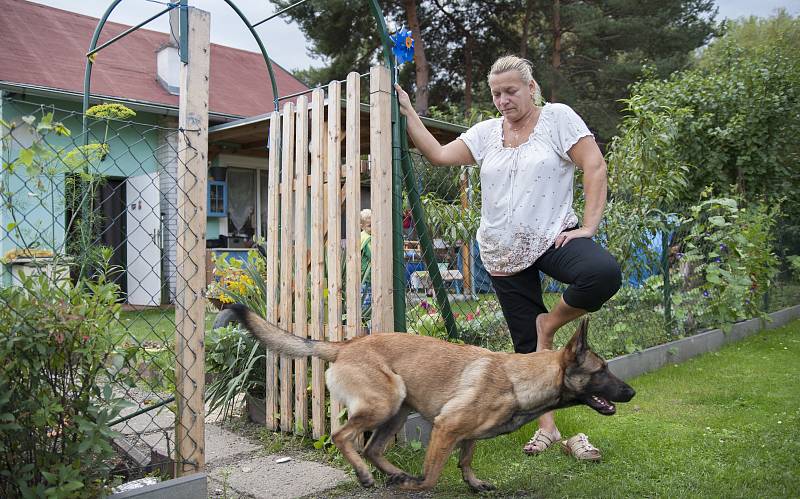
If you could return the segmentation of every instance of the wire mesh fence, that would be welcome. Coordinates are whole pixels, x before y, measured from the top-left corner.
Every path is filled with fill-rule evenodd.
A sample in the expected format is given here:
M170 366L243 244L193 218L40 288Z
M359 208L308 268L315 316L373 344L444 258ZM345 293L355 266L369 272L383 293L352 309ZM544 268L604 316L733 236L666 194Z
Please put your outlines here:
M608 244L609 230L602 227L597 237L623 264L623 287L600 311L591 314L590 324L592 347L607 358L636 351L740 320L800 303L800 285L796 268L792 272L790 260L777 258L756 265L769 278L764 280L747 274L749 267L741 263L743 248L704 249L703 257L683 257L692 236L692 228L700 225L699 218L674 223L670 231L652 231L640 238L644 243L628 249ZM483 266L475 237L480 219L480 176L478 167L434 167L413 149L409 154L431 244L426 250L408 195L404 197L403 226L403 291L406 301L406 325L409 332L446 338L498 350L513 351L506 323L488 274ZM541 273L545 306L552 309L567 285ZM554 344L560 347L575 329L568 324L557 333ZM716 271L737 284L727 287L720 283L707 283L706 278L714 280ZM437 295L431 270L434 264L446 293ZM729 229L744 232L748 222L740 218L741 225ZM777 252L777 246L764 249L766 255ZM580 196L581 184L576 179L576 191ZM775 229L773 225L769 230L774 238ZM665 267L670 278L664 279ZM759 253L750 259L764 256Z
M192 240L179 233L186 188L204 180L205 173L187 172L179 178L180 165L196 153L180 149L182 133L175 118L138 117L131 110L117 104L94 106L85 116L89 127L82 133L83 114L69 103L57 108L33 97L8 96L2 101L0 197L2 277L0 292L3 367L0 376L1 459L0 495L13 496L26 486L38 491L76 477L138 478L147 474L174 475L176 458L182 470L202 467L202 443L194 429L204 422L202 413L176 419L176 395L190 397L204 385L195 378L203 375L203 352L193 352L183 336L188 331L203 331L204 325L185 313L186 303L176 295L205 264L188 259L187 240L205 246L204 234ZM184 451L176 454L176 423Z

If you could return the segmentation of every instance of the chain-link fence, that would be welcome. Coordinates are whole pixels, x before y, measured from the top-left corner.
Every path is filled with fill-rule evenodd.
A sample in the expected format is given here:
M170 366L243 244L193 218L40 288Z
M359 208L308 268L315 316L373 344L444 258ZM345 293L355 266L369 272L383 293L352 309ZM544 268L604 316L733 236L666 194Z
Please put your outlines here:
M717 231L725 233L717 239L701 234L702 230L714 234L714 223L702 228L709 217L716 224L722 211L688 220L677 214L670 230L649 232L639 239L644 242L625 249L604 243L622 262L624 284L617 294L589 319L592 347L607 358L636 351L740 320L800 303L800 284L796 262L793 273L790 258L769 258L769 253L779 253L775 240L776 226L768 224L769 237L753 228L761 219L746 219L734 209ZM412 196L404 195L403 228L403 258L406 305L406 324L409 332L452 339L497 350L513 350L506 323L488 274L482 264L478 245L475 238L480 218L480 180L478 167L434 167L413 149L410 156L425 223L420 225L414 215ZM567 286L541 273L545 304L549 310ZM568 324L556 334L555 346L563 345L575 330ZM764 252L744 246L740 236L753 247L763 243L755 237L766 237ZM610 231L602 226L596 240L605 241ZM440 295L436 292L436 281L440 282L446 293ZM669 268L670 281L664 279L664 268ZM579 195L582 188L578 179L575 187ZM432 264L438 268L438 278L431 269ZM580 203L576 202L576 210L580 216Z
M0 462L0 495L13 496L25 487L46 487L108 476L124 481L149 474L174 475L176 458L182 471L202 468L202 410L176 418L176 402L198 396L204 374L202 352L196 352L187 337L205 329L178 294L206 264L189 258L194 246L205 245L205 234L194 234L181 213L197 201L186 197L186 191L205 181L205 174L185 170L187 160L196 154L180 137L188 132L177 129L177 118L163 118L150 114L139 115L119 104L93 106L85 116L88 126L82 134L83 116L77 104L50 105L46 100L7 94L1 103L2 165L0 176L0 254L2 262L0 357L5 360L0 372Z

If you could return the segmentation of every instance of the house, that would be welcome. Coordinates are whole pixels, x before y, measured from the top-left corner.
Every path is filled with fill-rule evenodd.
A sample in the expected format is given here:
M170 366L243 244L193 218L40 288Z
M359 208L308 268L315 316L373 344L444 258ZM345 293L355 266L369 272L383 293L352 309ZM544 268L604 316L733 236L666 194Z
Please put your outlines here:
M95 166L105 179L95 195L95 204L103 215L97 233L98 243L115 249L112 263L124 270L118 281L131 305L156 305L169 302L174 291L177 151L178 75L177 51L167 34L140 28L96 54L91 81L92 103L120 102L137 113L132 123L95 121L91 124L89 142L108 143L109 153ZM24 115L41 117L50 112L74 133L71 137L48 137L48 148L65 153L83 144L81 110L86 52L99 19L20 0L0 0L0 118L8 123L19 122ZM42 255L64 252L69 209L63 176L50 179L36 189L22 173L2 172L0 179L13 195L13 214L7 206L0 209L0 255L3 259L0 285L12 285L16 269L25 269L33 247ZM212 44L209 107L210 127L274 110L274 103L267 68L261 54ZM308 89L304 84L273 62L279 95L288 95ZM16 157L15 148L29 145L34 139L21 128L0 147L3 160ZM214 240L227 232L227 212L218 210L209 217L208 238ZM235 161L236 155L226 155L231 177L241 180L241 172L234 167L263 168L266 162ZM110 21L103 28L101 43L130 27ZM266 148L266 134L257 146L249 146ZM221 159L211 155L212 165ZM214 155L224 148L213 147ZM247 201L237 198L234 205ZM237 180L230 187L236 192Z
M94 197L102 221L96 229L97 244L114 248L113 264L124 270L117 280L132 305L158 305L172 302L175 288L176 201L178 84L177 53L167 34L141 28L99 52L93 66L91 84L92 103L119 102L138 112L132 123L92 120L89 129L89 142L108 143L109 153L93 167L105 178ZM269 115L275 108L266 65L261 54L212 44L211 59L209 133L209 183L207 231L207 251L245 252L254 237L266 237L266 192ZM49 147L66 151L82 144L81 106L86 53L98 19L21 0L0 0L0 117L7 122L19 121L22 116L52 113L74 133L71 138L49 138ZM1 286L12 285L17 270L26 268L30 248L44 248L45 253L64 253L66 225L71 214L63 179L55 179L46 186L47 199L33 191L22 176L3 174L16 195L13 206L25 215L14 231L7 230L12 219L8 209L0 207L0 230ZM279 97L291 96L309 90L304 84L273 62ZM422 120L441 142L455 139L466 128L426 118ZM118 23L106 23L99 41L104 42L130 27ZM18 136L0 152L4 158L15 157L13 148L33 139ZM368 128L362 127L362 153L369 154ZM369 206L369 185L363 184L362 205ZM362 123L368 123L369 106L362 104ZM19 233L31 234L28 240L20 240Z

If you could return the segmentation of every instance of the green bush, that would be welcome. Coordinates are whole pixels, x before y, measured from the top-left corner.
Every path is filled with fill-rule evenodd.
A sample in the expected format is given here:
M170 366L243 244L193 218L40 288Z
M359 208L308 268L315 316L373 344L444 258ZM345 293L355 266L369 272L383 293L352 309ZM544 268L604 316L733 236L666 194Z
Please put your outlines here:
M111 471L110 459L116 455L109 442L116 435L107 424L118 415L124 404L112 391L109 381L112 377L107 361L113 345L109 328L119 315L119 306L116 302L118 288L101 274L92 282L83 282L73 286L67 282L53 283L44 274L33 278L21 277L21 286L0 289L0 356L3 360L0 370L0 497L50 497L95 496L101 493Z
M778 261L773 251L774 243L773 230L779 215L777 209L754 203L742 209L736 199L726 198L711 198L691 208L691 216L685 221L690 227L684 242L686 248L683 258L691 269L691 275L685 291L675 296L676 309L679 313L695 315L698 322L710 326L728 329L734 322L764 314L763 297L772 285L778 270Z

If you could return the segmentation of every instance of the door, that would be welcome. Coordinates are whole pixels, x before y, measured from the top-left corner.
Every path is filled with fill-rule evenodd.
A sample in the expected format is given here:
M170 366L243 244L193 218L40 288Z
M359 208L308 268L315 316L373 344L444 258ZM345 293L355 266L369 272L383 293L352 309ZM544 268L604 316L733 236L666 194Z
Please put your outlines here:
M127 204L126 199L127 188L124 178L107 178L97 187L95 204L97 223L96 227L98 232L93 242L113 249L111 259L109 263L114 270L111 275L113 281L118 285L123 296L127 293L126 262L126 224L127 220L126 209Z
M161 232L159 182L158 172L151 173L127 178L126 200L127 204L127 279L128 303L134 305L156 306L160 304L162 283L161 274L161 253L160 240Z

